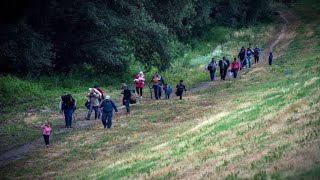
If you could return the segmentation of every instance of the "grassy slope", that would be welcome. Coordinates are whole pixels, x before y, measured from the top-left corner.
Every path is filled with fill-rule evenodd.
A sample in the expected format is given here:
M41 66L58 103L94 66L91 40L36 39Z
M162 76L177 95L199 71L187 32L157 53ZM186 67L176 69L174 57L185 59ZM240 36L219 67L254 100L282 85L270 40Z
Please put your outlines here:
M58 142L50 149L40 150L6 167L0 169L1 177L20 177L29 178L58 176L62 178L74 178L81 177L105 179L138 178L167 179L171 177L180 178L225 178L229 179L244 178L283 178L320 176L319 172L320 152L319 148L320 138L319 134L320 120L319 115L320 105L319 78L320 43L320 34L319 21L307 21L312 19L320 19L318 15L309 9L296 6L294 10L304 12L303 23L297 30L298 34L287 50L277 59L273 67L255 67L249 72L242 73L238 81L226 82L208 90L202 94L195 94L182 101L177 100L149 102L141 106L132 107L134 114L129 117L121 116L115 118L114 128L110 131L103 130L99 122L84 130L77 130L64 136L55 137Z

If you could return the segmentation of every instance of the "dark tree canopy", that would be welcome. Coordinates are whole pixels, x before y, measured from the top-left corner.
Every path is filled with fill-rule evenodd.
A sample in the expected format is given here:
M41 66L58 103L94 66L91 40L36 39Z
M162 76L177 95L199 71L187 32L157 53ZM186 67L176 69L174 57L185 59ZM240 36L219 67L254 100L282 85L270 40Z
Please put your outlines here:
M201 34L205 27L216 25L223 25L232 27L254 22L260 22L268 18L270 14L269 0L151 0L40 0L20 1L16 0L7 0L1 2L0 47L0 69L2 73L37 74L69 73L75 68L81 69L88 65L94 68L95 72L110 75L120 75L129 68L132 63L139 62L147 69L154 67L163 70L169 67L171 61L179 52L177 46L183 44L185 40L195 35Z

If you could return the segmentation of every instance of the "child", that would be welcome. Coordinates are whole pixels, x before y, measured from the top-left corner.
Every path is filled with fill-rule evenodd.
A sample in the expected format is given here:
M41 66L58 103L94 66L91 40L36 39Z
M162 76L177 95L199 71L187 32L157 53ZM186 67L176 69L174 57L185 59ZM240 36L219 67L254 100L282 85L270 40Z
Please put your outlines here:
M41 127L43 130L43 135L46 146L47 147L49 147L49 138L51 134L52 130L51 128L52 124L53 123L49 122L46 124L41 125Z
M166 83L164 86L165 96L166 94L166 99L170 99L170 94L172 93L172 89L170 85L169 87Z
M273 59L273 55L271 51L269 54L269 64L271 67Z
M178 97L179 95L181 100L182 98L183 91L187 92L186 91L185 85L183 85L183 80L180 80L179 84L176 86L177 90L176 88L176 93L175 93Z

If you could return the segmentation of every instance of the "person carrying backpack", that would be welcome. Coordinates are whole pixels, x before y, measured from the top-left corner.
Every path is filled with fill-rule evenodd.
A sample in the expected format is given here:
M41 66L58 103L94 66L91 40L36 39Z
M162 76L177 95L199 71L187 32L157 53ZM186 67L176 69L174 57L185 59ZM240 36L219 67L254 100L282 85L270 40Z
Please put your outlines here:
M240 64L237 60L237 58L234 58L234 60L231 65L231 72L232 72L235 79L237 78L238 71L240 70Z
M105 97L105 101L104 99L99 107L100 108L102 108L102 123L104 127L110 129L112 125L113 110L115 110L116 113L118 113L118 111L117 107L113 101L111 99L109 95L106 95Z
M101 94L101 98L99 98L99 103L101 103L105 98L104 91L97 85L95 85L94 88L98 90ZM98 117L99 119L102 113L100 108L98 108ZM89 107L90 109L90 106Z
M215 81L214 80L216 69L218 66L215 60L215 58L212 58L212 59L209 63L207 67L207 69L210 73L210 77L211 81Z
M125 83L124 85L123 83L123 87L121 88L124 90L120 93L123 94L123 105L125 105L126 109L126 114L130 114L130 100L132 95L130 90Z
M220 69L221 80L225 80L226 75L227 73L227 69L229 68L230 64L229 60L227 60L225 56L224 56L222 60L219 61L219 65Z
M154 95L156 99L160 99L161 97L162 90L161 87L163 83L164 85L164 81L161 75L157 72L156 73L153 78L151 82L153 83L153 86L152 86L154 90Z
M260 50L261 52L260 47L259 49L257 44L254 50L253 49L254 59L255 63L259 63L259 60Z
M250 68L251 66L251 57L253 53L253 52L250 47L248 47L246 53L246 64L247 68Z
M180 80L179 84L176 86L176 95L180 97L180 101L182 98L183 92L184 90L186 93L186 89L184 83L183 85L183 80Z
M72 94L67 94L62 96L61 95L61 99L59 107L60 107L60 111L63 115L64 113L65 120L65 124L66 128L72 128L72 120L73 114L76 108L76 104L75 99L70 95Z
M99 108L101 96L102 96L100 92L95 88L89 88L89 92L87 96L88 97L90 102L90 106L89 108L87 117L84 119L89 120L90 120L91 115L93 110L94 110L95 114L95 119L97 119L99 114Z
M241 70L242 68L243 67L246 65L246 61L245 58L246 52L244 47L242 47L238 55L238 57L240 61L241 65Z

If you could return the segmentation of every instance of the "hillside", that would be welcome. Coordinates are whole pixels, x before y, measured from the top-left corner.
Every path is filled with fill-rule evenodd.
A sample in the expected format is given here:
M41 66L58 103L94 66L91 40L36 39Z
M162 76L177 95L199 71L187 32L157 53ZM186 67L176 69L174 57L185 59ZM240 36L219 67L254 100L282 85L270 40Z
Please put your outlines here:
M320 50L319 3L297 4L288 10L280 9L280 15L283 20L280 31L276 33L264 49L262 63L255 65L250 69L241 70L238 80L231 81L195 84L181 101L176 99L156 101L147 99L132 107L132 115L128 116L121 114L115 116L113 129L109 130L103 129L100 121L87 122L81 119L86 112L82 107L77 111L77 129L67 130L53 126L57 129L54 133L52 147L46 149L39 147L33 140L37 138L37 133L31 133L32 137L23 137L18 131L27 132L26 126L4 126L1 137L7 137L0 149L14 151L23 143L11 136L13 131L24 140L35 143L34 148L30 145L25 147L33 149L25 153L18 153L18 158L10 157L3 161L0 170L1 178L8 179L22 178L27 179L47 178L72 179L214 179L282 179L319 178L320 174L320 89ZM28 123L37 125L37 121L45 121L62 122L62 117L49 111L35 112L31 109L26 116L20 116ZM268 66L266 58L269 50L273 51L276 58L272 66ZM75 96L79 99L84 96L85 92L77 92ZM58 98L56 95L54 100L49 98L48 103L56 102Z

